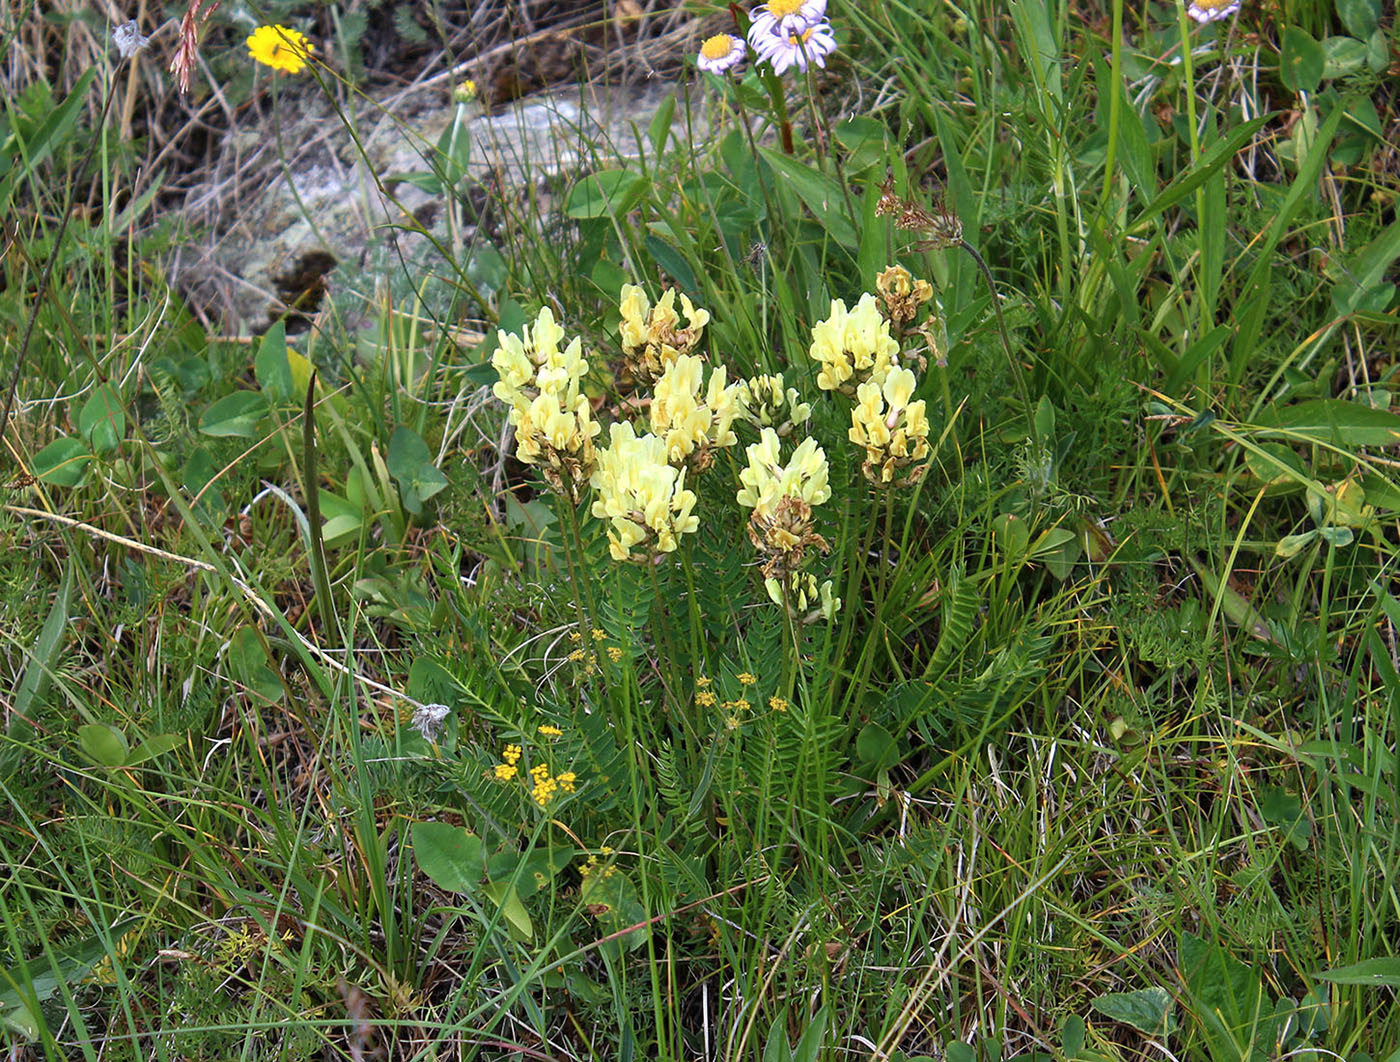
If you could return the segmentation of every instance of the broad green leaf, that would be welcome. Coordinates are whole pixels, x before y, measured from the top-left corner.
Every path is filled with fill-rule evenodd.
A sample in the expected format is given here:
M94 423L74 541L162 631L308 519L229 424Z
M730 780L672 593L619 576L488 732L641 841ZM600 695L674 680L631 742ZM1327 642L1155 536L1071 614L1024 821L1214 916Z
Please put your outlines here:
M793 1056L786 1034L786 1012L780 1014L771 1026L765 1045L761 1062L792 1062Z
M1349 34L1356 38L1364 40L1378 29L1381 12L1381 0L1335 0L1335 10Z
M1248 1062L1256 1044L1270 1051L1274 1045L1274 1004L1264 989L1258 973L1231 955L1220 945L1183 932L1180 939L1178 961L1191 1001L1190 1013L1201 1024L1212 1058L1220 1062Z
M1128 1025L1145 1035L1163 1037L1173 1034L1177 1026L1175 1004L1170 992L1160 986L1133 991L1101 995L1092 999L1091 1004L1095 1010L1111 1019Z
M489 882L484 889L485 895L497 905L515 937L521 940L530 940L533 935L533 924L516 888L507 882Z
M31 472L40 482L63 487L77 487L84 481L92 456L86 444L77 438L63 436L53 441L33 457L31 464Z
M1317 528L1302 533L1284 536L1278 542L1275 547L1275 554L1280 557L1289 558L1295 556L1318 536Z
M184 744L186 740L184 736L179 734L161 734L152 736L142 741L128 756L126 762L126 766L134 766L147 761L174 750Z
M1258 426L1278 435L1344 447L1373 446L1388 446L1400 442L1400 415L1341 399L1311 399L1293 405L1265 410L1258 418Z
M0 157L12 153L22 164L11 164L0 177L0 214L7 213L9 201L19 182L35 172L49 156L55 147L63 143L71 132L98 69L94 63L80 76L62 103L52 109L37 130L31 132L18 122Z
M447 477L434 465L428 446L417 433L405 425L396 427L391 437L387 460L388 470L398 484L404 507L415 516L422 512L423 503L444 489L448 484Z
M78 415L77 424L80 433L89 443L94 453L99 454L107 453L115 449L125 433L126 421L125 414L119 397L111 384L105 383L98 386L83 405Z
M1325 57L1325 63L1322 76L1324 80L1339 78L1360 71L1367 63L1367 46L1360 40L1344 36L1332 36L1323 39L1322 46Z
M464 828L436 822L417 822L411 828L412 847L420 869L436 884L449 891L471 894L480 892L484 873L483 848L481 839Z
M1280 78L1286 87L1295 94L1315 92L1322 78L1326 62L1326 56L1323 47L1306 31L1299 27L1290 25L1284 28L1281 35Z
M1400 957L1386 956L1363 960L1357 963L1314 974L1316 978L1338 984L1400 987Z
M834 178L815 170L805 163L774 149L759 147L760 154L775 172L780 180L788 183L834 241L849 250L854 251L858 243L853 223L846 213L846 202L840 186Z
M1362 308L1376 312L1385 309L1394 293L1394 286L1385 281L1387 270L1400 255L1400 221L1392 223L1378 236L1357 253L1339 277L1333 292L1333 302L1339 313L1350 313Z
M270 665L268 653L256 629L246 625L236 630L230 639L227 654L227 661L230 674L246 691L254 693L269 702L280 701L285 691L279 676Z
M264 334L254 361L254 372L260 387L270 404L276 405L285 404L304 397L304 387L301 395L295 395L287 348L284 322L279 319Z
M900 758L897 740L885 728L874 722L865 725L858 735L856 745L857 756L865 764L878 770L891 768L899 763Z
M79 743L85 753L98 764L109 767L119 767L125 765L129 750L129 745L123 733L117 728L111 725L94 723L79 727L77 733Z
M267 398L260 392L243 390L235 392L217 400L205 409L200 418L199 431L203 434L214 437L234 437L251 438L257 434L259 425L268 412Z
M568 195L565 212L571 219L587 219L622 215L632 210L646 193L648 183L643 177L624 169L602 170L581 178Z

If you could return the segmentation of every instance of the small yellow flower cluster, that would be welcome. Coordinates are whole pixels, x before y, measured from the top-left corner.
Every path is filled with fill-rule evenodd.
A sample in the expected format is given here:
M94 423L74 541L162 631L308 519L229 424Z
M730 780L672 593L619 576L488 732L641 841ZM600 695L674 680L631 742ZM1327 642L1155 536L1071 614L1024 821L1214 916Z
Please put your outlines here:
M553 800L558 792L574 793L577 779L574 772L564 772L556 776L551 776L547 765L540 764L532 768L530 773L532 781L531 797L539 807L544 808Z
M669 364L655 384L650 410L651 431L664 440L667 461L676 466L686 465L696 472L706 470L713 460L711 448L733 446L738 441L730 426L740 411L738 384L726 386L726 369L721 366L711 371L707 388L702 396L703 360L696 355L680 354Z
M498 330L498 347L491 359L499 377L492 393L510 405L510 422L515 428L517 458L527 464L542 464L544 475L554 489L578 502L580 487L588 481L596 462L593 440L602 429L592 418L590 402L580 387L589 367L581 351L581 339L575 338L561 350L564 331L555 321L549 306L541 308L533 329L524 326L521 337Z
M623 284L620 305L622 346L626 366L638 384L646 386L658 381L668 366L680 355L692 353L700 343L705 325L711 320L708 311L694 307L689 298L681 294L681 305L687 321L687 328L678 328L680 316L674 308L676 289L668 289L655 306L651 306L645 291L637 285Z
M610 862L604 864L599 861L599 854L607 859L614 854L614 850L608 846L602 846L597 854L590 854L588 858L583 865L579 867L579 872L582 878L587 879L596 873L600 873L601 878L605 879L613 876L616 872L616 867Z
M508 781L516 777L518 773L518 763L522 756L522 750L520 746L515 744L508 744L502 752L503 762L495 765L494 770L495 778L502 781Z
M538 807L546 807L559 792L572 793L576 791L577 777L573 771L567 771L551 776L549 764L540 762L528 770L528 783L530 787L530 795ZM523 755L521 745L509 743L502 752L502 762L494 766L493 773L496 780L508 782L520 777L519 765ZM559 728L546 724L537 728L537 732L548 737L560 736L563 732Z
M861 383L871 380L881 383L899 355L899 342L891 336L889 321L885 319L874 296L864 293L854 309L848 311L843 299L832 300L830 317L814 325L809 355L821 364L817 382L820 389L853 395Z
M673 552L678 546L680 535L698 529L699 519L693 512L697 496L685 487L685 470L668 464L665 441L652 433L639 438L628 421L611 425L609 447L598 454L598 467L590 482L597 495L592 506L593 516L609 520L608 538L611 556L616 560L629 560L633 547L644 546L653 553Z
M904 486L916 479L926 466L909 467L929 455L928 437L930 426L926 416L924 400L912 401L916 381L913 372L906 368L893 368L880 386L870 379L857 389L857 403L852 412L852 425L848 433L849 440L865 449L865 458L862 469L867 479L878 486Z
M808 572L797 572L788 576L786 584L779 578L766 578L764 586L771 600L780 607L785 605L784 589L786 585L786 607L793 618L805 624L815 622L819 619L831 620L841 608L841 599L833 595L833 585L831 580L825 580L819 586L815 576Z
M547 724L543 724L537 727L537 733L544 736L555 737L562 735L562 730L555 726Z
M816 531L811 507L827 501L831 494L828 482L829 467L824 453L814 438L807 438L797 446L786 465L781 462L779 439L775 429L764 427L759 442L746 447L748 466L740 472L741 489L737 493L738 504L753 510L748 527L749 539L766 560L761 569L766 578L785 578L800 569L809 546L826 553L830 547Z
M694 698L696 706L702 708L713 707L717 702L716 694L711 689L712 681L709 677L701 675L696 678L697 691Z
M772 427L780 437L787 437L798 426L808 421L811 414L811 404L802 402L795 387L784 387L784 376L780 373L754 376L738 384L738 399L741 417L761 432L763 428Z

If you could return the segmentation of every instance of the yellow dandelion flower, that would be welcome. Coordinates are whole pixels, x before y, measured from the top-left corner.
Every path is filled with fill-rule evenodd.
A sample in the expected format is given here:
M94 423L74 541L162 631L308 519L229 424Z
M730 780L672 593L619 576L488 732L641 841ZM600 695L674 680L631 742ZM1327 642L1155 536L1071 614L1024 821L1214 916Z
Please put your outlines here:
M307 59L314 53L314 45L299 31L278 25L265 25L259 27L247 38L246 43L252 59L271 68L293 74L299 73L305 68Z

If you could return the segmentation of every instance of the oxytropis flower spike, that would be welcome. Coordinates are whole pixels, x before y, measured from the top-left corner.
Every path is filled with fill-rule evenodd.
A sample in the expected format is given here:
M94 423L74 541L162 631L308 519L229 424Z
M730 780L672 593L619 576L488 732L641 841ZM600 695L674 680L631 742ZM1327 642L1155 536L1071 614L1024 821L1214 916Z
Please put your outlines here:
M881 384L898 357L899 344L890 334L889 322L884 319L874 296L867 293L862 295L856 307L849 312L841 299L832 300L830 317L814 326L809 355L823 366L818 375L818 386L824 390L837 390L853 396L860 384L868 380Z
M581 488L591 475L597 458L592 440L602 429L592 418L590 404L580 385L589 368L577 337L561 350L564 331L555 323L551 309L543 307L533 329L525 326L520 337L498 330L498 347L491 360L499 378L492 392L511 406L509 421L515 428L517 457L524 463L541 465L546 479L556 491L567 494L577 503Z
M925 466L909 467L927 457L929 425L923 400L911 401L915 385L914 373L906 368L893 368L881 386L870 380L860 386L848 435L850 440L865 449L862 471L868 479L877 486L906 485L919 475Z
M593 516L610 521L608 536L611 556L616 560L629 560L633 548L643 547L654 555L676 550L681 535L698 529L698 518L693 512L697 496L685 487L685 471L668 464L665 441L652 434L637 437L630 423L622 422L611 425L609 446L599 453L597 469L590 482L596 494L592 507Z
M781 462L779 437L772 428L764 428L758 442L747 447L748 466L740 472L741 487L737 495L738 504L753 510L748 527L749 536L756 549L766 558L762 571L766 578L785 579L801 567L807 548L814 547L826 553L830 547L816 531L811 508L830 499L829 467L824 453L813 438L805 439L795 450L786 465Z
M674 308L676 289L668 289L654 307L650 305L648 297L638 285L624 284L620 302L622 347L626 366L640 386L649 386L660 378L666 367L680 355L692 353L698 346L710 317L708 311L694 307L687 295L681 295L681 305L687 321L686 328L678 328L680 316Z
M801 401L796 388L784 386L783 374L763 374L738 383L739 417L760 431L766 427L772 427L780 437L787 437L797 426L806 422L811 416L811 405Z
M726 370L722 366L711 371L707 390L702 387L703 362L698 356L682 354L669 364L655 385L650 411L652 432L664 440L668 462L677 466L684 465L697 473L703 471L713 462L713 448L733 445L737 440L731 426L739 410L739 384L726 385Z

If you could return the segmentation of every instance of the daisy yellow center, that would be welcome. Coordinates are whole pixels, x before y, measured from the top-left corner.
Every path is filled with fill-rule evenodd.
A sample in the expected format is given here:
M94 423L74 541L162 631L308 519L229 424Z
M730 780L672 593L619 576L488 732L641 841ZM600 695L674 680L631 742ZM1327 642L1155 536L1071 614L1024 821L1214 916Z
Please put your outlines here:
M733 39L725 33L708 38L701 47L701 54L708 59L715 60L723 58L733 50Z
M812 27L799 34L791 34L789 37L789 42L792 47L800 47L806 45L811 38L816 28Z
M802 10L805 0L769 0L767 7L768 11L776 18L797 14Z

